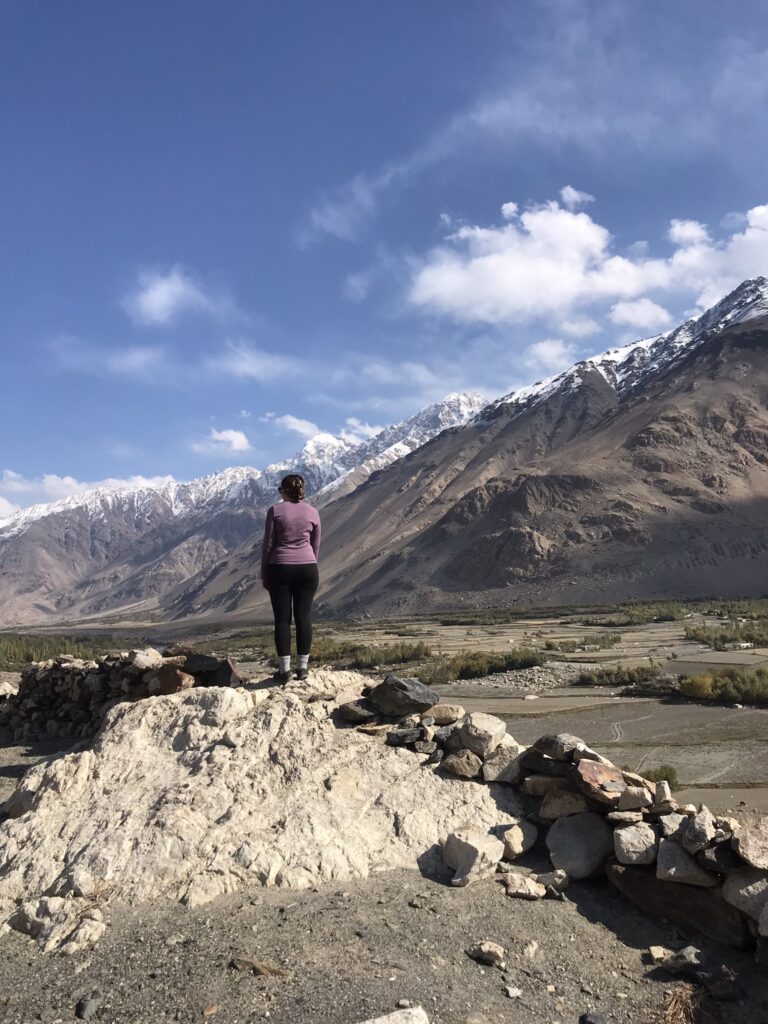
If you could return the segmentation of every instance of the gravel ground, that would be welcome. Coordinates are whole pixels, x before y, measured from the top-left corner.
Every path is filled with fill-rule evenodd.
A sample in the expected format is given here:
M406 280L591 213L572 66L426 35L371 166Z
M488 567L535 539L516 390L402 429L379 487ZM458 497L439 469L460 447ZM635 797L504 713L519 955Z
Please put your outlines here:
M461 681L462 684L508 690L533 692L572 685L577 676L590 669L591 665L562 662L505 672Z
M576 1024L581 1014L591 1010L603 1014L607 1024L661 1024L670 994L685 984L648 964L648 945L684 946L689 939L670 927L657 926L635 911L604 882L571 886L572 902L529 903L508 899L499 885L487 880L459 890L411 872L397 872L310 892L262 890L225 897L193 911L168 902L140 908L110 907L110 930L96 949L71 959L42 953L29 941L13 933L0 939L0 1023L72 1022L77 1002L97 990L102 999L92 1021L116 1024L156 1024L160 1021L210 1020L216 1024L239 1024L267 1019L273 1024L350 1024L393 1011L403 998L426 1008L431 1024ZM701 947L714 967L724 962L737 973L738 1002L714 1003L705 995L696 1024L737 1021L741 1024L766 1024L768 999L748 956L706 943ZM464 952L470 944L489 938L509 951L506 971L476 964ZM230 966L235 958L273 966L278 972L268 978ZM522 990L514 1000L505 992L507 985Z

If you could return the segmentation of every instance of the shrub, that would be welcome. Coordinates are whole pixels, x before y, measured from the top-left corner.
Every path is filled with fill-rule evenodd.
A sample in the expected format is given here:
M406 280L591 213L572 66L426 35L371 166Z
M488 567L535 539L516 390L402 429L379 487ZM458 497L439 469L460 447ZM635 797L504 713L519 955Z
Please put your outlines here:
M313 639L311 659L316 663L330 665L334 668L370 669L378 665L402 664L422 660L431 656L431 648L423 642L414 644L398 643L385 646L368 645L348 642L337 642L320 634ZM274 654L270 656L270 663L277 666L277 658Z
M676 769L670 765L664 764L655 769L645 770L642 773L643 777L652 782L656 783L662 781L666 781L672 790L679 789L679 783Z
M114 637L108 636L99 637L54 635L41 636L30 634L7 633L0 635L0 670L15 671L32 661L43 661L64 654L83 659L90 659L119 643ZM122 647L136 646L138 641L122 641Z
M712 670L703 674L681 676L679 690L682 695L691 699L716 700L749 704L764 705L768 704L768 669L760 668L752 671L730 667L718 670Z
M470 679L503 672L528 668L544 664L544 658L537 652L524 648L519 648L508 652L496 654L489 654L481 652L463 652L453 657L433 662L418 674L421 681L428 684L444 683L456 680Z
M573 652L582 647L597 647L601 649L608 649L621 642L622 638L620 634L614 633L602 633L600 634L586 635L579 639L557 641L551 640L545 641L544 649L550 651Z
M716 695L714 687L714 679L710 672L696 676L686 676L681 679L679 688L679 692L684 696L693 699L711 699Z
M619 667L594 670L581 673L575 680L575 686L608 686L612 687L627 686L634 686L652 681L659 678L658 669L644 666L636 668L625 668Z

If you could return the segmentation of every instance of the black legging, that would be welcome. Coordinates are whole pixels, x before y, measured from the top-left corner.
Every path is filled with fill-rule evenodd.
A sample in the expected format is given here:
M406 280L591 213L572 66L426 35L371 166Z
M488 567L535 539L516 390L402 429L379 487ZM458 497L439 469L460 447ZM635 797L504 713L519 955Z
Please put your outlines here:
M275 626L275 643L278 657L290 656L291 638L290 631L292 612L295 617L296 627L297 655L306 655L310 653L313 633L311 615L313 598L320 582L317 563L303 564L272 564L268 566L267 581L274 614Z

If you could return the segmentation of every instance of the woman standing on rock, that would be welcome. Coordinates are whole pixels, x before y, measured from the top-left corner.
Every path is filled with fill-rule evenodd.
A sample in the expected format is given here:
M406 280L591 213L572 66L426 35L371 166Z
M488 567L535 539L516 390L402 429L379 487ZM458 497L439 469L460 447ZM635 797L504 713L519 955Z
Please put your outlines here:
M312 639L311 606L319 583L317 560L321 531L320 518L316 509L304 501L304 480L300 475L292 474L284 477L278 490L282 500L269 509L266 517L261 565L261 582L270 594L275 624L275 643L279 660L278 683L288 683L292 677L290 662L292 612L295 619L298 662L297 679L302 680L308 678L308 662Z

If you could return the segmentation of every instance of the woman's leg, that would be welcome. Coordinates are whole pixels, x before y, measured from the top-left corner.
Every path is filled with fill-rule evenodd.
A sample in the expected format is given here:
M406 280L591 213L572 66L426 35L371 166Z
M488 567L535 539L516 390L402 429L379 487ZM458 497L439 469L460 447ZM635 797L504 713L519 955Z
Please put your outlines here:
M293 608L296 625L297 653L299 657L308 656L310 652L313 632L312 627L312 604L319 582L318 568L316 563L310 563L294 567L297 571L292 587L293 595Z
M282 566L270 565L268 578L269 591L274 617L274 636L276 649L278 657L290 657L291 641L290 633L292 600L290 583L286 578Z

